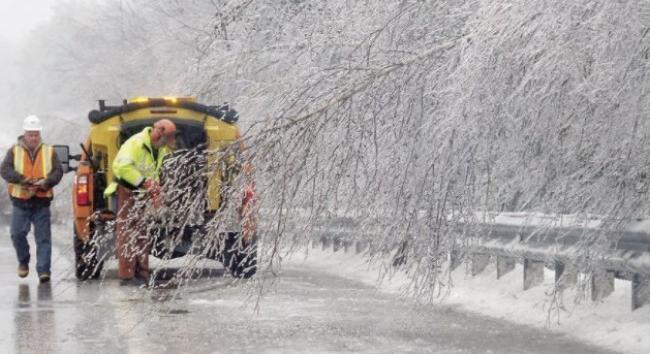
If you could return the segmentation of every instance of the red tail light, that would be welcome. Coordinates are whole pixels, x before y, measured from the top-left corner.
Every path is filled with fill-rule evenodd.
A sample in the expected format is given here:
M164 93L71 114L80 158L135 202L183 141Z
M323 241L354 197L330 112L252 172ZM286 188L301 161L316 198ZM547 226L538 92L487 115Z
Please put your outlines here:
M90 205L89 188L89 179L87 174L77 176L76 181L76 199L77 205L82 206L86 206Z

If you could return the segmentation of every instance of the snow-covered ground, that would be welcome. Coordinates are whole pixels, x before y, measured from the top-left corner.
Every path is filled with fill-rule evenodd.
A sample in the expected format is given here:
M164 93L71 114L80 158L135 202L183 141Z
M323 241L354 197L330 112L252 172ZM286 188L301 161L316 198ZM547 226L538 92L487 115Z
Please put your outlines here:
M214 353L333 353L344 352L367 353L580 353L597 354L611 351L578 342L564 335L457 310L446 306L425 307L391 293L379 291L365 283L332 273L332 268L317 256L305 263L296 259L287 263L279 277L268 272L261 275L273 283L259 300L246 296L246 289L257 291L257 282L237 281L219 272L220 264L206 261L205 266L216 273L195 279L182 288L161 286L150 289L119 285L113 262L102 281L77 282L71 271L73 257L70 242L69 228L59 224L53 228L53 282L40 286L33 274L24 279L16 277L14 255L6 224L0 226L0 281L0 340L2 353ZM155 262L155 266L171 272L187 264L188 259L179 259L172 262Z
M650 306L646 306L634 311L630 311L631 286L629 281L616 280L614 293L600 302L595 303L587 300L575 303L575 291L566 291L563 295L563 308L558 317L555 311L549 319L550 297L546 294L553 287L554 271L546 271L544 284L523 292L523 270L520 266L497 281L495 265L490 265L484 272L474 277L465 274L464 266L458 267L453 273L454 287L451 293L438 300L442 304L457 306L464 310L535 327L546 328L566 334L580 340L617 351L629 353L650 353ZM359 256L341 252L334 253L310 248L307 260L301 255L296 254L290 262L304 263L304 266L328 270L342 276L376 286L379 291L394 293L402 292L409 279L402 273L397 273L379 282L380 266L370 265Z

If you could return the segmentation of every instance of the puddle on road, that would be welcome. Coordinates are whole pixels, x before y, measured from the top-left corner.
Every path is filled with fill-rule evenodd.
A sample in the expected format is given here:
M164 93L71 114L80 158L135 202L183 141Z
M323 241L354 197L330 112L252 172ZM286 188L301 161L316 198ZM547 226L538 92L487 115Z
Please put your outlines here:
M174 309L169 311L168 310L167 314L176 315L182 315L189 314L190 312L189 310L183 309Z

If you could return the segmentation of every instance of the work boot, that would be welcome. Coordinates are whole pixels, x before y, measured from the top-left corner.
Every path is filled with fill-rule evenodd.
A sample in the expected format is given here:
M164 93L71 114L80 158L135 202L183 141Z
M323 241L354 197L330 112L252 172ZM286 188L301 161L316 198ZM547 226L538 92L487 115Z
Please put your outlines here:
M43 272L39 273L39 279L40 283L46 283L50 281L50 273L48 272Z
M17 271L18 276L22 278L23 278L27 277L29 273L29 269L27 264L19 264Z
M148 271L146 272L139 270L140 271L136 271L135 278L148 283L151 277L150 273Z

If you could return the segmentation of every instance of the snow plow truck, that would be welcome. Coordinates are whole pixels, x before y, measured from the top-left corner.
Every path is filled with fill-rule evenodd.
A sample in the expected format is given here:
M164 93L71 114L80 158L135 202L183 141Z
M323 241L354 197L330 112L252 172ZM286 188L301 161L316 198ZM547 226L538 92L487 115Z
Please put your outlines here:
M115 220L118 208L116 199L104 195L104 190L113 180L112 163L122 143L146 127L163 118L173 121L177 127L175 151L166 157L161 175L164 216L152 221L144 232L152 244L151 255L164 259L181 257L191 253L222 262L226 270L234 277L247 278L255 274L257 265L257 238L252 210L254 187L250 173L250 164L244 160L236 111L225 105L204 105L189 97L140 98L123 101L121 105L107 106L103 100L99 100L99 109L89 112L90 130L86 141L80 145L83 153L73 156L69 156L69 146L58 146L64 167L75 172L72 193L74 228L75 275L80 280L99 278L106 259L116 256L115 237ZM70 167L70 160L78 160L78 166ZM225 218L231 221L228 227L223 228Z

